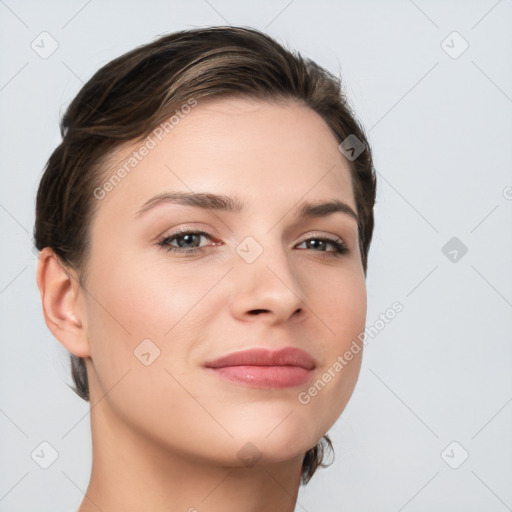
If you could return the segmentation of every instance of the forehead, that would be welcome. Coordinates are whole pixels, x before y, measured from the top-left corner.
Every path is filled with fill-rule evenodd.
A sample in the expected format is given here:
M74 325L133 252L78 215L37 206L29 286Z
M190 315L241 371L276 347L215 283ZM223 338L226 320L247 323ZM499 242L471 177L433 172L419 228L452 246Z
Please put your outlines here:
M152 196L167 191L204 192L240 196L249 210L258 211L273 205L282 209L303 199L312 200L338 198L356 209L348 162L338 148L338 141L324 120L310 108L296 102L271 103L241 98L204 99L164 128L157 129L144 141L122 146L112 155L102 183L106 191L100 205L98 215L120 214L129 218Z

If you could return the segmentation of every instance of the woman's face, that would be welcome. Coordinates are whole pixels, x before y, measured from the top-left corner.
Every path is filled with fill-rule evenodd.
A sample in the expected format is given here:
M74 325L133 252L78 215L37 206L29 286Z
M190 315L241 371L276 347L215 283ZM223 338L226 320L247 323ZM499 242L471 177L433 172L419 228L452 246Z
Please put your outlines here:
M86 293L81 294L82 321L89 345L87 364L92 404L104 397L93 409L93 416L109 417L109 429L128 429L166 451L230 465L243 465L246 454L270 462L289 460L312 448L334 423L347 404L358 378L362 351L353 349L353 342L364 329L366 316L366 287L359 249L357 220L345 211L303 217L299 213L302 202L319 203L338 200L356 211L348 164L331 132L321 117L309 108L293 103L280 105L233 98L201 101L169 129L153 134L151 143L122 148L103 182L117 176L97 194L97 210L91 226L91 246ZM307 374L307 381L297 384L232 381L203 365L207 362L236 351L254 347L277 349L290 346L310 352L317 366ZM215 201L207 208L168 201L150 202L155 195L177 193L188 194L217 194L243 204L242 210L217 208ZM186 230L204 233L172 237L177 230ZM337 252L336 243L340 239L347 245L347 252ZM136 150L138 157L118 172ZM343 355L352 348L351 361Z

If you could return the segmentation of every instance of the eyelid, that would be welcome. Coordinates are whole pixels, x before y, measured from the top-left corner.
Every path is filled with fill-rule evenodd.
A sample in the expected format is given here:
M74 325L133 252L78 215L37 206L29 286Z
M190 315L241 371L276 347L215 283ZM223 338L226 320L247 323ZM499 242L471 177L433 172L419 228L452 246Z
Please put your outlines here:
M200 227L190 226L185 225L178 228L177 229L166 234L165 231L158 239L167 238L178 236L182 234L192 233L196 233L201 234L208 237L213 240L215 237L209 229L204 229ZM327 233L319 231L313 231L311 232L307 232L301 236L299 241L294 243L302 243L316 236L321 237L332 239L334 241L338 242L342 242L348 245L345 238L333 233Z
M196 227L196 229L182 226L182 227L167 235L161 236L157 244L158 246L165 249L169 252L173 252L185 256L197 256L206 250L216 246L222 245L222 242L215 241L210 232ZM313 254L317 252L323 257L338 258L351 252L351 248L339 235L312 233L302 236L302 240L295 242L294 248L311 240L320 240L334 247L334 251L318 251L312 250ZM213 242L205 246L189 248L180 248L172 245L167 242L188 234L193 234L201 237L203 236ZM309 248L297 249L303 251L308 251Z
M156 238L159 239L167 238L171 237L178 236L182 234L193 233L200 233L210 237L215 238L210 228L206 228L199 226L188 225L184 225L177 228L171 229L166 229L163 233Z
M318 237L322 237L329 238L335 241L345 241L343 237L340 236L333 233L328 233L317 231L312 231L314 232L309 232L303 236L306 238L301 237L301 241L305 241L316 236Z

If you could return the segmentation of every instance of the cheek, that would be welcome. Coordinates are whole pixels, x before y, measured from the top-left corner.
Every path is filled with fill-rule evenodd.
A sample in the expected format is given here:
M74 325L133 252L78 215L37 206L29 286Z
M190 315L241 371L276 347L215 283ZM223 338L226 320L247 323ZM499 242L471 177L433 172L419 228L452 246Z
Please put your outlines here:
M205 411L189 394L200 387L196 373L190 371L188 358L194 341L200 333L200 327L194 320L198 303L219 278L212 274L205 278L188 273L162 268L160 273L156 267L145 269L120 259L114 267L96 265L90 287L87 328L92 347L92 359L90 385L96 399L105 396L105 400L100 400L96 414L112 409L118 418L161 443L172 445L176 450L191 438L200 439L205 429ZM218 426L214 423L207 427L214 432ZM208 452L208 442L204 441L203 451Z
M177 330L182 319L186 320L187 316L216 281L217 277L211 273L199 273L188 270L185 266L167 264L165 260L159 261L150 267L141 265L125 257L110 268L98 266L93 284L98 300L93 306L98 317L102 319L102 329L118 332L121 338L129 338L131 343L147 338L167 339Z
M363 273L346 269L332 274L328 282L328 288L322 292L317 288L311 292L311 308L318 307L314 312L321 321L314 323L325 335L322 337L309 330L308 338L321 340L321 365L316 380L299 391L297 395L298 407L306 409L310 417L317 419L320 430L328 430L343 411L351 396L358 378L362 360L363 348L363 338L366 320L367 304L366 284Z
M367 307L367 300L366 289L364 281L355 280L353 286L349 286L351 282L346 281L340 284L338 290L326 308L326 316L328 317L329 325L334 332L334 336L337 341L335 344L340 351L346 346L347 342L351 343L352 339L356 339L364 331L366 319Z
M217 306L214 295L208 293L223 274L214 272L196 272L185 269L185 265L171 265L163 258L151 266L144 266L126 257L120 257L115 265L97 263L91 274L94 278L90 284L88 323L87 329L91 344L92 358L104 391L110 389L127 371L131 372L130 379L140 379L140 385L149 390L161 389L170 378L165 369L177 377L184 374L195 346L199 343L205 327Z
M347 267L334 271L330 271L327 275L308 284L310 288L307 292L311 312L318 318L318 322L312 322L321 326L324 335L322 350L325 355L331 355L342 350L365 329L367 306L367 294L364 274L355 267Z

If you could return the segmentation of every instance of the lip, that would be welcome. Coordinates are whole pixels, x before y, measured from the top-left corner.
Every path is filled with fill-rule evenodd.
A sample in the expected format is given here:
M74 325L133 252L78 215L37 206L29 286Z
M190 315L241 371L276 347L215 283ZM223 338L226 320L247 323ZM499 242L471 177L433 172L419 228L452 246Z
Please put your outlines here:
M234 352L204 364L205 368L215 373L222 378L240 384L252 387L265 388L282 388L296 386L303 384L310 380L317 365L315 359L306 351L293 347L285 347L278 350L263 348L255 348Z

